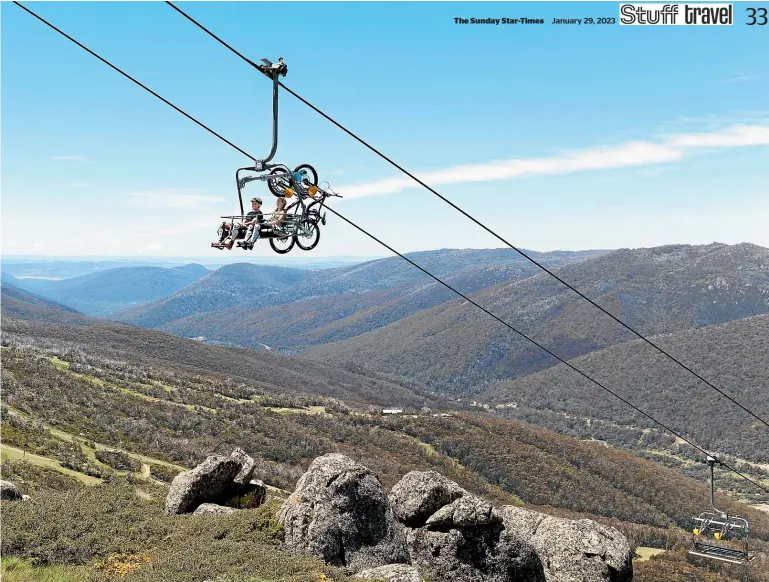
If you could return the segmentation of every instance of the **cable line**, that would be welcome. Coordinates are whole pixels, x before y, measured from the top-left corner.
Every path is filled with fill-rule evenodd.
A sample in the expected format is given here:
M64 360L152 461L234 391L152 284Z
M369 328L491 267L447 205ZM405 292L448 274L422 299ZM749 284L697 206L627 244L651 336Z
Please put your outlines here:
M695 371L629 325L599 305L576 288L484 224L466 211L452 202L397 163L331 117L281 82L278 83L282 88L373 152L409 177L493 236L598 309L688 372L760 422L769 429L769 422L749 409L734 398L703 377ZM256 68L256 64L170 1L165 1L169 6L250 65Z
M615 392L576 367L547 348L517 329L438 277L433 274L338 212L326 205L328 210L358 230L406 261L433 279L458 295L514 332L582 376L618 399L671 434L685 442L702 453L713 458L726 468L763 491L769 494L769 489L763 486L722 461L673 429L662 423ZM252 159L255 158L207 126L168 101L144 85L74 39L35 13L14 0L15 4L57 32L88 52L164 102L228 145Z

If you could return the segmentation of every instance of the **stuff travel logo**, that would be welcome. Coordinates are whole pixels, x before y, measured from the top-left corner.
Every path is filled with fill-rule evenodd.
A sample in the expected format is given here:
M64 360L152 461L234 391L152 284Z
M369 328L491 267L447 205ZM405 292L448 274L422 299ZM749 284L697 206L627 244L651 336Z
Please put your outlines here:
M725 4L717 3L709 4L704 3L700 4L620 4L620 25L699 25L716 26L723 25L730 26L734 24L734 15L733 4Z

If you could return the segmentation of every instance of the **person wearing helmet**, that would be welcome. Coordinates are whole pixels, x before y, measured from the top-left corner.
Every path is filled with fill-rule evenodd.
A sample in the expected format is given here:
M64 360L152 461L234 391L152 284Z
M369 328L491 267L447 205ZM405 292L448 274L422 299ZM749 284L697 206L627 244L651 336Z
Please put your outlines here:
M247 227L245 238L241 245L245 249L252 250L260 234L260 230L264 222L264 218L261 209L262 200L259 198L254 198L251 200L252 204L252 212L248 213L246 222L242 223Z
M261 224L264 220L261 210L261 206L262 202L260 198L251 199L252 209L244 218L246 219L240 224L236 224L235 222L223 224L224 232L223 237L219 243L212 243L213 247L231 249L239 233L241 228L245 227L249 228L246 236L247 240L253 231L259 232L255 227L252 231L250 227Z

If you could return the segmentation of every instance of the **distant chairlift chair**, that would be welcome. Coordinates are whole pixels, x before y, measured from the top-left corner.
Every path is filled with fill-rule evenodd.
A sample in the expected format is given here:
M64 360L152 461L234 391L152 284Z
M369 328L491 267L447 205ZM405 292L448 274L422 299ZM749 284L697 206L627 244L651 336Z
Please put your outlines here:
M703 512L697 517L693 518L695 525L693 529L693 547L689 550L690 554L707 558L738 564L744 564L753 558L748 554L749 523L745 518L738 516L731 516L715 507L714 492L714 465L720 464L718 460L708 455L706 462L710 468L711 502L711 510Z

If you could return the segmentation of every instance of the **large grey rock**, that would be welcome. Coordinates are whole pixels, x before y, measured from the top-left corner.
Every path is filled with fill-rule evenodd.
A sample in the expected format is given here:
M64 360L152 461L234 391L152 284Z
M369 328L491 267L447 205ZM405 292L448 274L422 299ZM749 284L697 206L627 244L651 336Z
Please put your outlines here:
M236 483L243 485L248 484L251 480L252 474L256 464L254 459L247 454L246 452L239 448L236 448L230 456L230 458L238 462L241 466L240 470L233 480Z
M412 563L433 582L545 582L544 569L533 547L513 532L505 530L499 519L487 525L464 528L453 528L446 531L434 531L426 527L410 530L407 536Z
M358 573L355 577L366 579L382 580L388 582L424 582L423 578L413 566L402 564L396 564L392 565L388 565L366 570Z
M633 578L632 555L628 540L615 528L605 527L591 520L569 520L541 514L513 506L504 506L499 511L506 529L517 533L531 542L544 565L547 582L630 582Z
M21 492L17 486L13 483L9 481L4 480L0 480L0 499L8 501L23 500L23 496Z
M390 499L394 512L407 526L407 542L412 563L433 582L544 582L544 570L533 547L513 532L506 532L500 519L490 503L468 492L455 483L433 471L423 472L413 471L404 476L392 489Z
M294 492L283 504L279 513L279 521L284 527L286 546L305 550L322 558L328 563L347 570L351 573L390 564L408 563L409 559L404 530L393 514L387 496L378 479L369 469L341 454L331 453L315 459L307 471L300 479Z
M467 528L477 526L487 526L501 521L490 503L478 497L468 493L437 511L427 519L425 525L428 529L445 531L452 528Z
M389 499L397 518L409 527L422 527L428 518L441 508L449 504L464 495L466 491L453 482L434 471L413 471L408 473L392 488Z
M193 469L179 473L172 481L166 500L165 510L167 514L180 514L194 511L200 504L210 502L221 502L233 495L229 494L233 490L234 479L240 470L240 464L235 460L221 456L209 456L205 461Z
M192 470L179 473L172 481L166 500L165 511L169 514L179 514L193 512L200 504L209 503L224 505L233 505L240 508L255 507L263 503L266 497L266 489L263 483L250 480L254 465L254 460L240 449L236 449L230 457L218 456L210 456L202 463Z
M237 510L233 508L210 503L204 503L199 505L192 515L200 516L219 515L229 515L236 512Z

